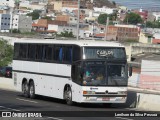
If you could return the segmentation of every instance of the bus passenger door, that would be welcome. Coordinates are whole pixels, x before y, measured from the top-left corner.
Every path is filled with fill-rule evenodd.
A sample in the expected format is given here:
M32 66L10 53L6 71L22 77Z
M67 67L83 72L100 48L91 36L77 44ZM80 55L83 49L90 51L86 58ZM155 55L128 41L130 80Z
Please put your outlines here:
M82 85L81 87L83 79L83 74L81 64L80 62L77 63L72 65L72 70L70 71L72 71L71 75L72 79L72 97L73 101L78 101L81 102L78 100L81 100L80 95L81 97Z

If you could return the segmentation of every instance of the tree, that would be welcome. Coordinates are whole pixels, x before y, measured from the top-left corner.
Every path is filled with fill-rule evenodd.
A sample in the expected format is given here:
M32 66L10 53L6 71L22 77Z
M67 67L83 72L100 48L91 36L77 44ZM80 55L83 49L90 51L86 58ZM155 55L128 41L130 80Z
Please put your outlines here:
M39 18L40 16L40 11L35 10L31 13L28 13L27 16L32 16L32 20L35 20Z
M45 16L46 17L42 17L42 19L52 20L52 18L51 17Z
M147 21L146 23L146 27L153 28L160 28L160 22L158 21L150 22L152 21Z
M0 42L0 66L6 66L11 63L13 56L13 47L11 45L10 46L6 40L1 39Z
M100 24L104 24L105 26L106 22L108 16L110 21L116 20L117 16L117 14L115 13L111 14L100 14L98 18L98 23Z
M65 32L60 32L62 33L57 36L64 37L74 37L73 32L63 31Z
M134 24L135 25L139 23L142 23L143 21L140 15L139 15L135 13L131 12L132 13L128 13L125 18L124 21L124 23L130 24Z

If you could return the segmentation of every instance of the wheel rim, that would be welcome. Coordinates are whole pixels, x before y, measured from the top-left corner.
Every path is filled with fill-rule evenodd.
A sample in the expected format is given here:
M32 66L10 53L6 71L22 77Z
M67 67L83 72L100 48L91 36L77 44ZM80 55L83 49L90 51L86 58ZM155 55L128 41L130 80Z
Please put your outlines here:
M25 82L23 85L23 93L26 94L27 92L27 84Z
M34 89L33 86L30 86L30 94L32 97L34 93Z
M66 94L65 97L67 102L71 101L72 97L71 91L69 89L67 92L66 90Z

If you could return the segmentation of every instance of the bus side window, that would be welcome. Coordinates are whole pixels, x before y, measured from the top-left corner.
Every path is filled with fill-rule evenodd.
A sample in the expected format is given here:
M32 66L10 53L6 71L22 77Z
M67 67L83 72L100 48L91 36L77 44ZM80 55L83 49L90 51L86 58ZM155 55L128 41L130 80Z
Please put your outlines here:
M42 47L43 49L42 45L36 45L36 55L35 59L39 61L43 60L42 59L42 54L43 56L42 52L43 53L42 49L43 51Z
M63 49L64 48L60 47L59 52L59 62L62 62L63 58Z
M15 44L14 47L14 59L19 59L20 55L19 57L20 48L20 44Z
M29 44L20 44L19 55L20 59L26 59L27 57L27 55L28 51L27 53L28 45Z
M64 47L63 48L63 62L66 63L72 63L72 47L70 46L66 46Z
M33 60L34 62L35 58L35 51L36 53L35 49L35 45L31 44L28 44L28 58L29 60Z
M50 61L54 58L52 58L53 53L52 55L53 51L53 46L51 45L45 45L45 54L44 52L45 56L44 54L44 60L49 61Z

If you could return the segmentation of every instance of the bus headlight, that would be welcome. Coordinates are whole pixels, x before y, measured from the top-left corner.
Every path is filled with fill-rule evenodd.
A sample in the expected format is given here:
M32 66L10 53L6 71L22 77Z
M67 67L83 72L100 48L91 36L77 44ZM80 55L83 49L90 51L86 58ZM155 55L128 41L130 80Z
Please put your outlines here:
M83 91L83 94L95 94L95 91Z

